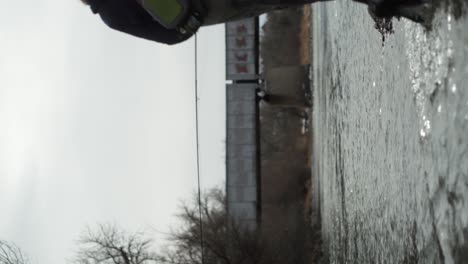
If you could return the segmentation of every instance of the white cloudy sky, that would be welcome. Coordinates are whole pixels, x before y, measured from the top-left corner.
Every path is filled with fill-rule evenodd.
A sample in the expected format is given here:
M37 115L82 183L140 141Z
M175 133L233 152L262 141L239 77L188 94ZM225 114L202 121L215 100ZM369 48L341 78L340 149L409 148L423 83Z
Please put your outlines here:
M40 264L63 264L73 253L74 241L86 223L113 222L130 229L155 227L163 232L174 220L174 212L180 199L188 197L196 186L194 95L193 39L179 46L165 46L138 39L110 30L95 16L77 0L61 0L11 1L1 0L0 17L0 239L15 241ZM216 26L202 30L200 37L200 106L202 182L205 187L224 184L224 27Z

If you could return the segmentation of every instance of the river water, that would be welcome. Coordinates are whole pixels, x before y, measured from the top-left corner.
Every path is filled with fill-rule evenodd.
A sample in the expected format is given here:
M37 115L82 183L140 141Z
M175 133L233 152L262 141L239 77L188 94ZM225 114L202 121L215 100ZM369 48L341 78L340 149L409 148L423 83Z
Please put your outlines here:
M313 145L314 175L313 188L319 191L315 201L320 215L325 259L332 263L468 263L468 20L465 16L458 19L441 9L436 13L433 30L428 33L420 26L405 20L393 21L394 33L387 36L384 43L364 7L351 1L338 1L313 5L312 29L313 61Z

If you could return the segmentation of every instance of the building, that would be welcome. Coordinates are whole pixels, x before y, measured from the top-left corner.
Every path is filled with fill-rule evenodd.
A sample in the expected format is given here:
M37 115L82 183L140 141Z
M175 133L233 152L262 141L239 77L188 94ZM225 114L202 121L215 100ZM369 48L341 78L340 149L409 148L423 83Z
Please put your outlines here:
M227 113L226 124L227 137L226 156L226 184L227 210L231 217L240 224L254 230L258 224L260 212L259 150L258 137L258 107L256 96L258 85L258 41L259 37L258 18L254 18L231 22L226 24L226 78L233 83L226 85L226 109Z

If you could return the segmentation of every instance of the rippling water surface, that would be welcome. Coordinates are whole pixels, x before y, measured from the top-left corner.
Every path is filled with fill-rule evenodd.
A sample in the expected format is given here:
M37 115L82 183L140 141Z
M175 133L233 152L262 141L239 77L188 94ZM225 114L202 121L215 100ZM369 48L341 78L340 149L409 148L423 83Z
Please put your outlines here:
M451 15L443 11L437 13L434 22L434 29L429 33L416 24L403 20L394 22L394 34L387 36L383 46L382 37L375 28L364 7L349 1L313 5L313 71L314 121L314 172L316 187L320 186L320 209L325 252L331 263L468 263L468 20L465 16L457 20Z

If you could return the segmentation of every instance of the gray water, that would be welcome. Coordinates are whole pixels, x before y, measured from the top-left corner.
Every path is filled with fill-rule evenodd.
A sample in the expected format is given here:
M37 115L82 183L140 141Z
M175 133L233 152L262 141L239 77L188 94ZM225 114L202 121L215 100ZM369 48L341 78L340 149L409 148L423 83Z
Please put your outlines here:
M394 34L389 35L383 44L381 34L376 30L364 7L349 1L313 5L312 31L313 57L313 129L314 189L319 190L318 201L326 259L333 263L468 263L468 20L465 16L457 20L446 11L438 11L434 21L434 29L429 33L416 24L403 20L394 22Z

